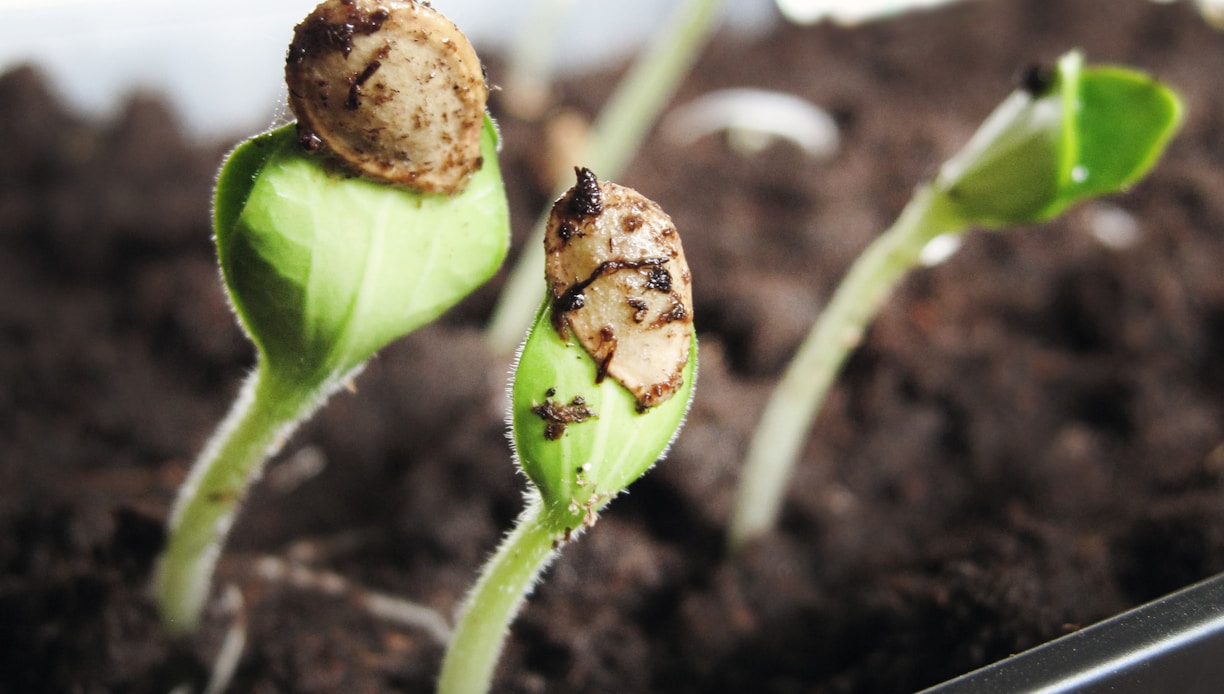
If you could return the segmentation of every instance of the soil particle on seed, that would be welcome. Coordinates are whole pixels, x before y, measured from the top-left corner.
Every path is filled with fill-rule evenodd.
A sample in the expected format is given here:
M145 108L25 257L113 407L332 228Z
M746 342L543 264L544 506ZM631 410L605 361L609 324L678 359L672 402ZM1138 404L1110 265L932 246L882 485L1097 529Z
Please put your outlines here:
M543 403L533 406L531 411L545 422L544 436L550 440L559 440L564 434L568 425L585 422L589 419L596 417L596 413L589 407L584 399L580 396L574 396L568 404L562 404L553 400L551 395L556 393L550 389L550 393Z

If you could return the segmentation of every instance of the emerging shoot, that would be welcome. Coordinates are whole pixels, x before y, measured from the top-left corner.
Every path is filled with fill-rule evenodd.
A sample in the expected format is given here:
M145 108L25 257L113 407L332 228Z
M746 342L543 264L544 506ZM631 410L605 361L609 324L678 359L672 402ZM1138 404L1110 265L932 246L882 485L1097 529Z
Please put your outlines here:
M1148 173L1179 126L1183 110L1172 90L1141 73L1115 66L1084 67L1081 55L1073 51L1060 59L1054 70L1030 69L1019 88L991 114L963 150L944 165L935 181L919 190L891 229L877 239L854 263L774 391L751 442L731 522L730 543L733 549L770 530L775 523L791 472L818 409L847 355L859 343L869 324L900 279L921 261L921 254L931 240L976 226L996 228L1049 220L1079 200L1123 190Z
M472 694L488 691L507 630L537 578L562 545L596 522L599 510L654 464L677 434L692 395L696 365L696 342L692 326L691 279L676 230L662 209L633 190L599 181L586 169L578 171L578 184L553 205L546 242L549 291L519 356L514 375L510 419L518 463L532 484L527 506L469 595L441 671L440 694Z
M489 278L499 268L508 247L508 211L496 155L497 131L483 112L485 89L466 80L475 57L460 33L428 7L411 1L327 0L298 29L287 67L295 109L304 121L250 139L231 152L218 177L214 213L215 241L225 286L241 324L258 350L258 363L233 408L191 470L169 518L168 543L156 570L154 590L166 627L180 632L194 627L207 596L214 564L247 486L292 431L382 347L437 317ZM447 130L404 135L385 122L422 109L444 109L453 115ZM339 89L356 103L341 116L313 110L312 99ZM401 53L416 59L432 56L445 79L431 80L404 68ZM397 92L394 101L375 98L383 88ZM294 79L310 69L309 91ZM394 172L395 185L375 179Z

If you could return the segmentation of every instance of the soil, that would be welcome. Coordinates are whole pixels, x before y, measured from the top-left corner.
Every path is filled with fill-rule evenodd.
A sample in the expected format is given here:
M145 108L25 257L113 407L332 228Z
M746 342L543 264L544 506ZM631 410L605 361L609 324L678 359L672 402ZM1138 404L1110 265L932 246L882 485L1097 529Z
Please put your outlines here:
M906 692L934 684L1224 570L1224 93L1218 88L1224 37L1206 27L1189 6L1130 0L999 0L969 3L857 29L784 27L761 39L718 38L682 87L678 102L720 87L753 85L792 91L829 109L843 130L839 154L822 162L781 141L754 155L738 154L717 136L683 147L656 134L621 180L664 205L681 229L694 276L702 375L687 426L669 457L609 507L593 530L565 549L515 625L496 679L499 692ZM215 601L199 633L175 640L162 634L145 590L173 493L254 360L219 289L210 240L209 199L213 173L230 143L192 144L157 97L137 97L110 123L69 114L32 68L0 77L0 463L0 692L165 692L183 683L201 688L236 613L246 622L246 642L231 692L430 692L443 650L429 634L372 609L371 591L412 600L449 616L520 507L523 481L511 465L502 420L506 359L489 353L481 336L502 276L435 323L391 347L293 439L250 495L218 570ZM1127 194L1079 206L1054 223L997 233L974 232L950 262L911 274L850 361L809 439L777 532L730 558L722 544L739 462L767 392L848 264L1010 89L1017 70L1077 46L1093 61L1135 64L1176 85L1189 105L1185 128L1153 174ZM532 173L542 126L501 113L516 250L548 195ZM590 115L602 102L618 71L558 85L556 103ZM1125 248L1105 245L1092 232L1127 214L1138 234ZM242 610L226 609L223 591L242 596ZM491 80L506 71L491 59Z

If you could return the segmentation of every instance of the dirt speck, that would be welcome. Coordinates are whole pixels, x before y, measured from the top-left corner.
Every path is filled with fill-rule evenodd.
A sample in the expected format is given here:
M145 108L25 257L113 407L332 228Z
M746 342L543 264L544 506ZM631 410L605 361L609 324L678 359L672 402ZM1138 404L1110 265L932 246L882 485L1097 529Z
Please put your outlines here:
M581 396L574 396L568 404L560 404L554 401L550 395L544 402L532 408L532 412L544 420L545 424L544 434L547 439L555 441L560 439L564 434L568 425L581 423L597 416ZM555 396L555 390L550 390Z
M603 211L602 198L597 177L591 170L576 166L575 171L577 182L569 194L569 209L574 216L581 217L598 216Z

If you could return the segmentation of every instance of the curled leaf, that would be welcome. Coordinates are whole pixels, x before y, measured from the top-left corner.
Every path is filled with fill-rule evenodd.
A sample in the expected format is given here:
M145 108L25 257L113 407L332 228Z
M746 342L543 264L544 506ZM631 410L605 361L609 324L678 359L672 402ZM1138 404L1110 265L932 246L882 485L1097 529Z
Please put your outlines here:
M1023 84L994 111L962 151L943 166L934 186L956 205L967 222L997 227L1048 220L1084 198L1121 191L1144 175L1153 166L1182 120L1181 102L1172 90L1142 73L1115 66L1084 67L1082 56L1074 51L1062 57L1053 72L1030 71Z
M692 395L696 372L696 339L689 335L686 361L675 393L668 401L643 411L632 393L612 379L598 380L600 365L582 346L561 338L553 326L551 301L544 305L522 349L515 369L511 410L514 443L519 465L538 490L549 508L576 523L590 523L599 508L647 471L667 448L679 430Z
M438 316L489 278L501 264L509 245L509 213L496 156L496 130L486 117L481 143L484 163L463 192L455 195L418 193L329 170L300 146L292 125L246 141L235 150L220 173L216 196L216 242L224 280L244 327L259 349L266 367L296 380L319 380L343 374L367 360L375 351Z

